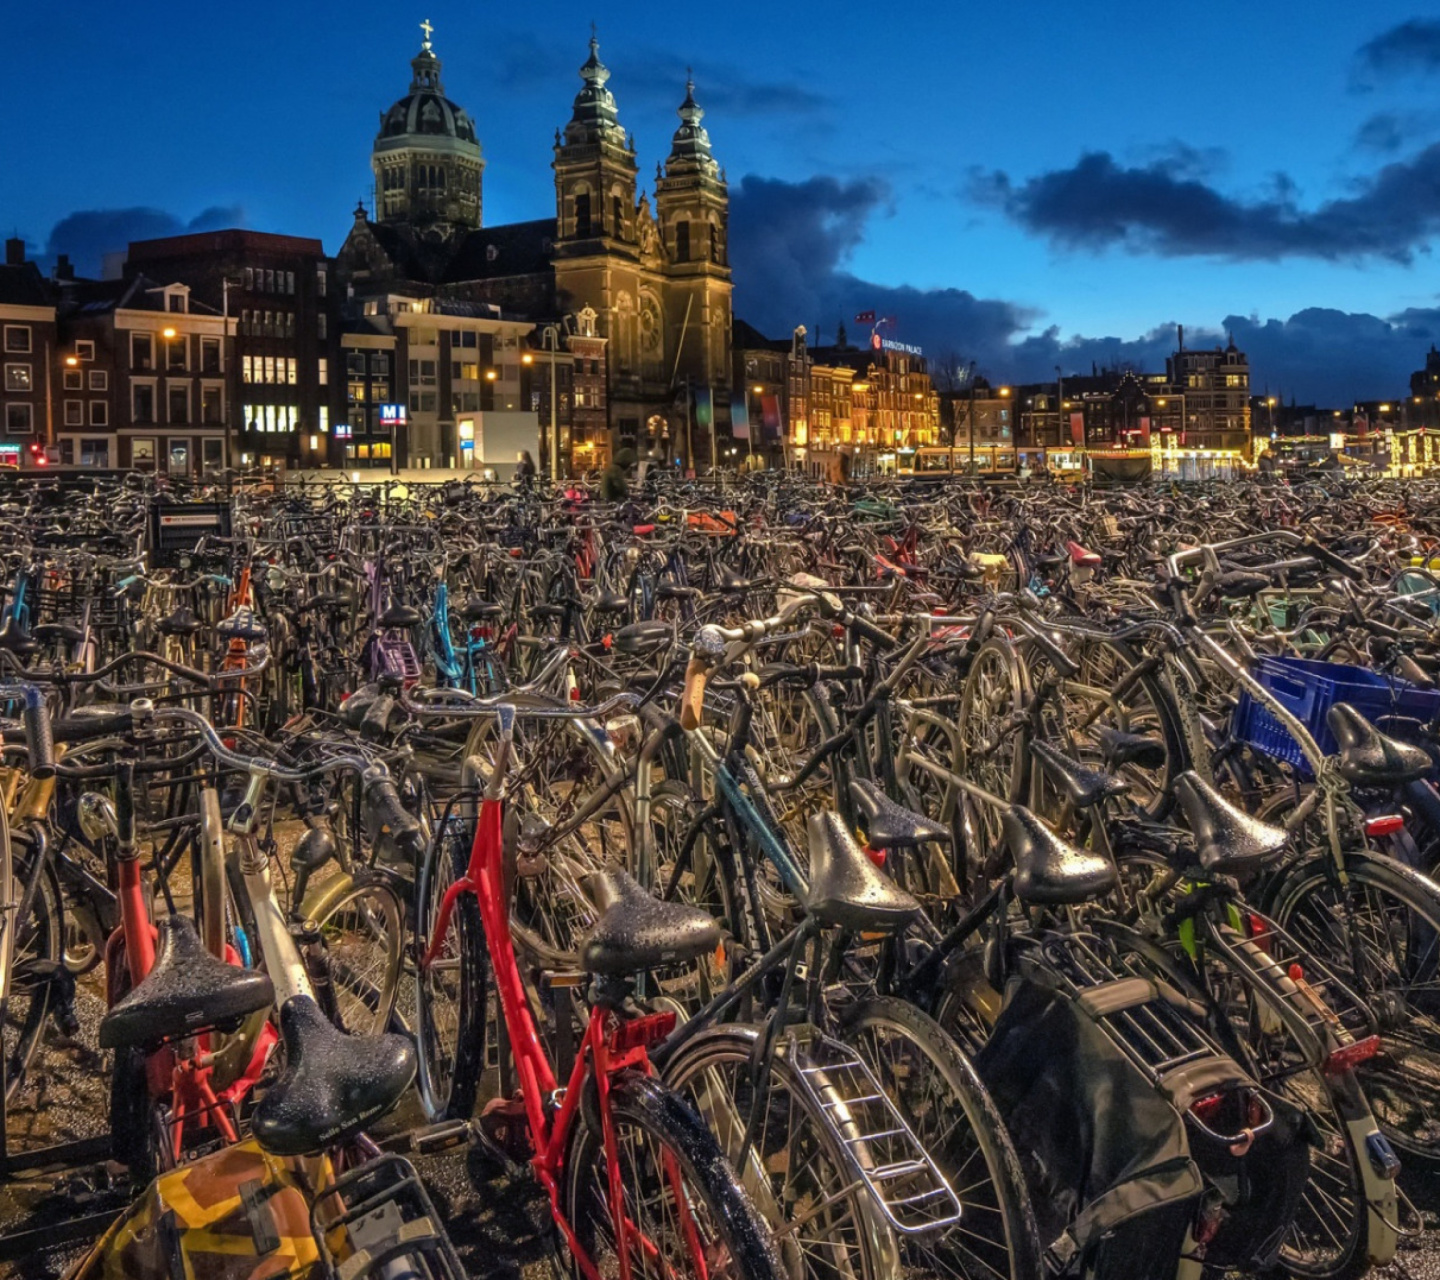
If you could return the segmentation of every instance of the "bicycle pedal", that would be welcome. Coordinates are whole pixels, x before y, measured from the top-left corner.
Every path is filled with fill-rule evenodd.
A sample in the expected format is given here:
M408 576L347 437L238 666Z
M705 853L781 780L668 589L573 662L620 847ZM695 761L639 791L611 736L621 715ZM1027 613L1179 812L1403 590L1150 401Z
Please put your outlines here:
M479 1137L512 1164L525 1165L534 1155L528 1119L522 1100L497 1098L486 1104L479 1119Z

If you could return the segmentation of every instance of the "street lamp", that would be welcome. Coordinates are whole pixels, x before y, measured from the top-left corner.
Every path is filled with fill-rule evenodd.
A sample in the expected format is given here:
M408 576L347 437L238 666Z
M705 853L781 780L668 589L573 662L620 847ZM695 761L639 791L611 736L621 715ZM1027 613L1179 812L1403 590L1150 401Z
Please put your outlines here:
M225 401L222 426L223 454L223 468L228 472L231 462L231 441L234 403L238 397L238 389L232 389L229 371L232 366L239 363L233 348L237 345L238 327L233 333L230 326L228 305L230 290L243 284L240 279L222 275L222 361L221 370ZM230 348L230 358L226 359L226 349Z
M557 325L547 325L542 328L542 347L547 353L550 364L551 382L551 440L552 446L550 451L551 473L554 482L558 486L561 480L560 457L560 430L558 418L557 367L559 330Z

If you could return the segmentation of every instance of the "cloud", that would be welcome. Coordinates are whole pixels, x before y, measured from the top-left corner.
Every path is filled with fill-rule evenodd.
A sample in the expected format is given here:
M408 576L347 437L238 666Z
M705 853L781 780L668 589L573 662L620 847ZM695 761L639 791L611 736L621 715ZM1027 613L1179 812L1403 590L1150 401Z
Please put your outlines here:
M1385 111L1369 116L1357 129L1353 144L1355 150L1373 152L1379 154L1394 154L1410 143L1435 133L1440 124L1440 113L1429 111Z
M731 256L736 278L735 313L771 336L788 334L796 324L819 325L821 342L833 341L836 322L868 309L899 318L898 335L934 354L955 351L991 378L1015 382L1049 381L1058 364L1067 375L1120 364L1160 373L1175 348L1175 323L1170 319L1134 336L1064 335L1056 325L1041 329L1042 313L1018 301L979 298L960 288L923 289L866 281L846 268L872 217L889 209L889 188L874 179L841 182L828 175L794 183L751 175L732 187ZM1249 356L1255 388L1336 408L1358 399L1401 395L1432 340L1440 343L1440 309L1411 309L1390 317L1311 307L1285 319L1232 315L1206 325L1186 316L1187 346L1223 345L1229 333Z
M67 253L80 275L99 276L106 253L126 250L130 241L227 228L245 225L245 211L239 206L210 206L186 221L166 211L148 207L88 210L71 213L56 223L50 232L45 251L45 261L51 261L60 253Z
M1393 162L1357 184L1353 194L1304 210L1292 180L1277 173L1269 193L1251 200L1225 194L1203 181L1177 174L1162 161L1140 166L1121 166L1107 151L1088 152L1072 167L1046 172L1016 184L1003 172L975 175L970 184L971 197L998 208L1020 226L1065 248L1097 250L1115 248L1170 257L1203 256L1239 261L1299 257L1349 262L1379 256L1408 264L1440 227L1440 145L1432 145L1408 160Z
M626 108L661 107L674 110L682 102L687 74L694 73L697 99L705 110L731 117L821 113L834 104L832 98L794 82L756 78L738 65L699 58L689 62L671 48L616 48L617 65L607 62L613 74L608 86L617 98L623 123ZM566 106L580 87L577 73L587 54L582 46L578 50L539 39L530 33L517 33L506 41L494 78L499 89L512 92L542 91L556 97L557 105ZM606 62L606 51L602 42L601 59Z
M1372 87L1376 78L1395 75L1430 75L1440 72L1440 20L1415 18L1401 23L1383 32L1361 46L1356 55L1357 87Z

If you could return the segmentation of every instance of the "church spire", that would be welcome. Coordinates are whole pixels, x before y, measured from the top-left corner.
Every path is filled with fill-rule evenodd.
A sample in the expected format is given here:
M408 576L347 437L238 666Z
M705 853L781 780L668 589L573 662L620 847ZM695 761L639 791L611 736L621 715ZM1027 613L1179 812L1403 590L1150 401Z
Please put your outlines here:
M712 154L709 136L701 122L705 113L695 100L693 75L687 67L686 97L677 111L682 123L674 135L671 152L666 164L666 176L697 173L704 177L714 179L719 177L719 167Z
M420 51L412 61L412 92L426 90L441 94L444 90L440 80L441 62L434 52L431 38L434 28L427 18L420 25L423 37Z
M626 135L618 120L618 109L614 96L607 87L611 73L600 59L598 38L592 23L589 58L579 71L583 86L575 99L572 117L564 132L565 144L572 145L607 141L625 150Z

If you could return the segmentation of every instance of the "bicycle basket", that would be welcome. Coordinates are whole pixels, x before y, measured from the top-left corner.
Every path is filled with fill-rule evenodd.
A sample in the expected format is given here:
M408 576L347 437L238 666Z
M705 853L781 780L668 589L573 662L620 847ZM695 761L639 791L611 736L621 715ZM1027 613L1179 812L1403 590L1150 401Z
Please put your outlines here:
M1440 712L1440 691L1426 690L1395 677L1386 676L1360 667L1301 658L1264 656L1256 660L1251 672L1257 682L1306 727L1324 755L1334 754L1338 748L1325 720L1332 705L1346 701L1370 721L1386 715L1401 715L1429 722ZM1232 719L1232 736L1259 752L1292 765L1305 778L1312 774L1299 745L1270 710L1243 689Z

